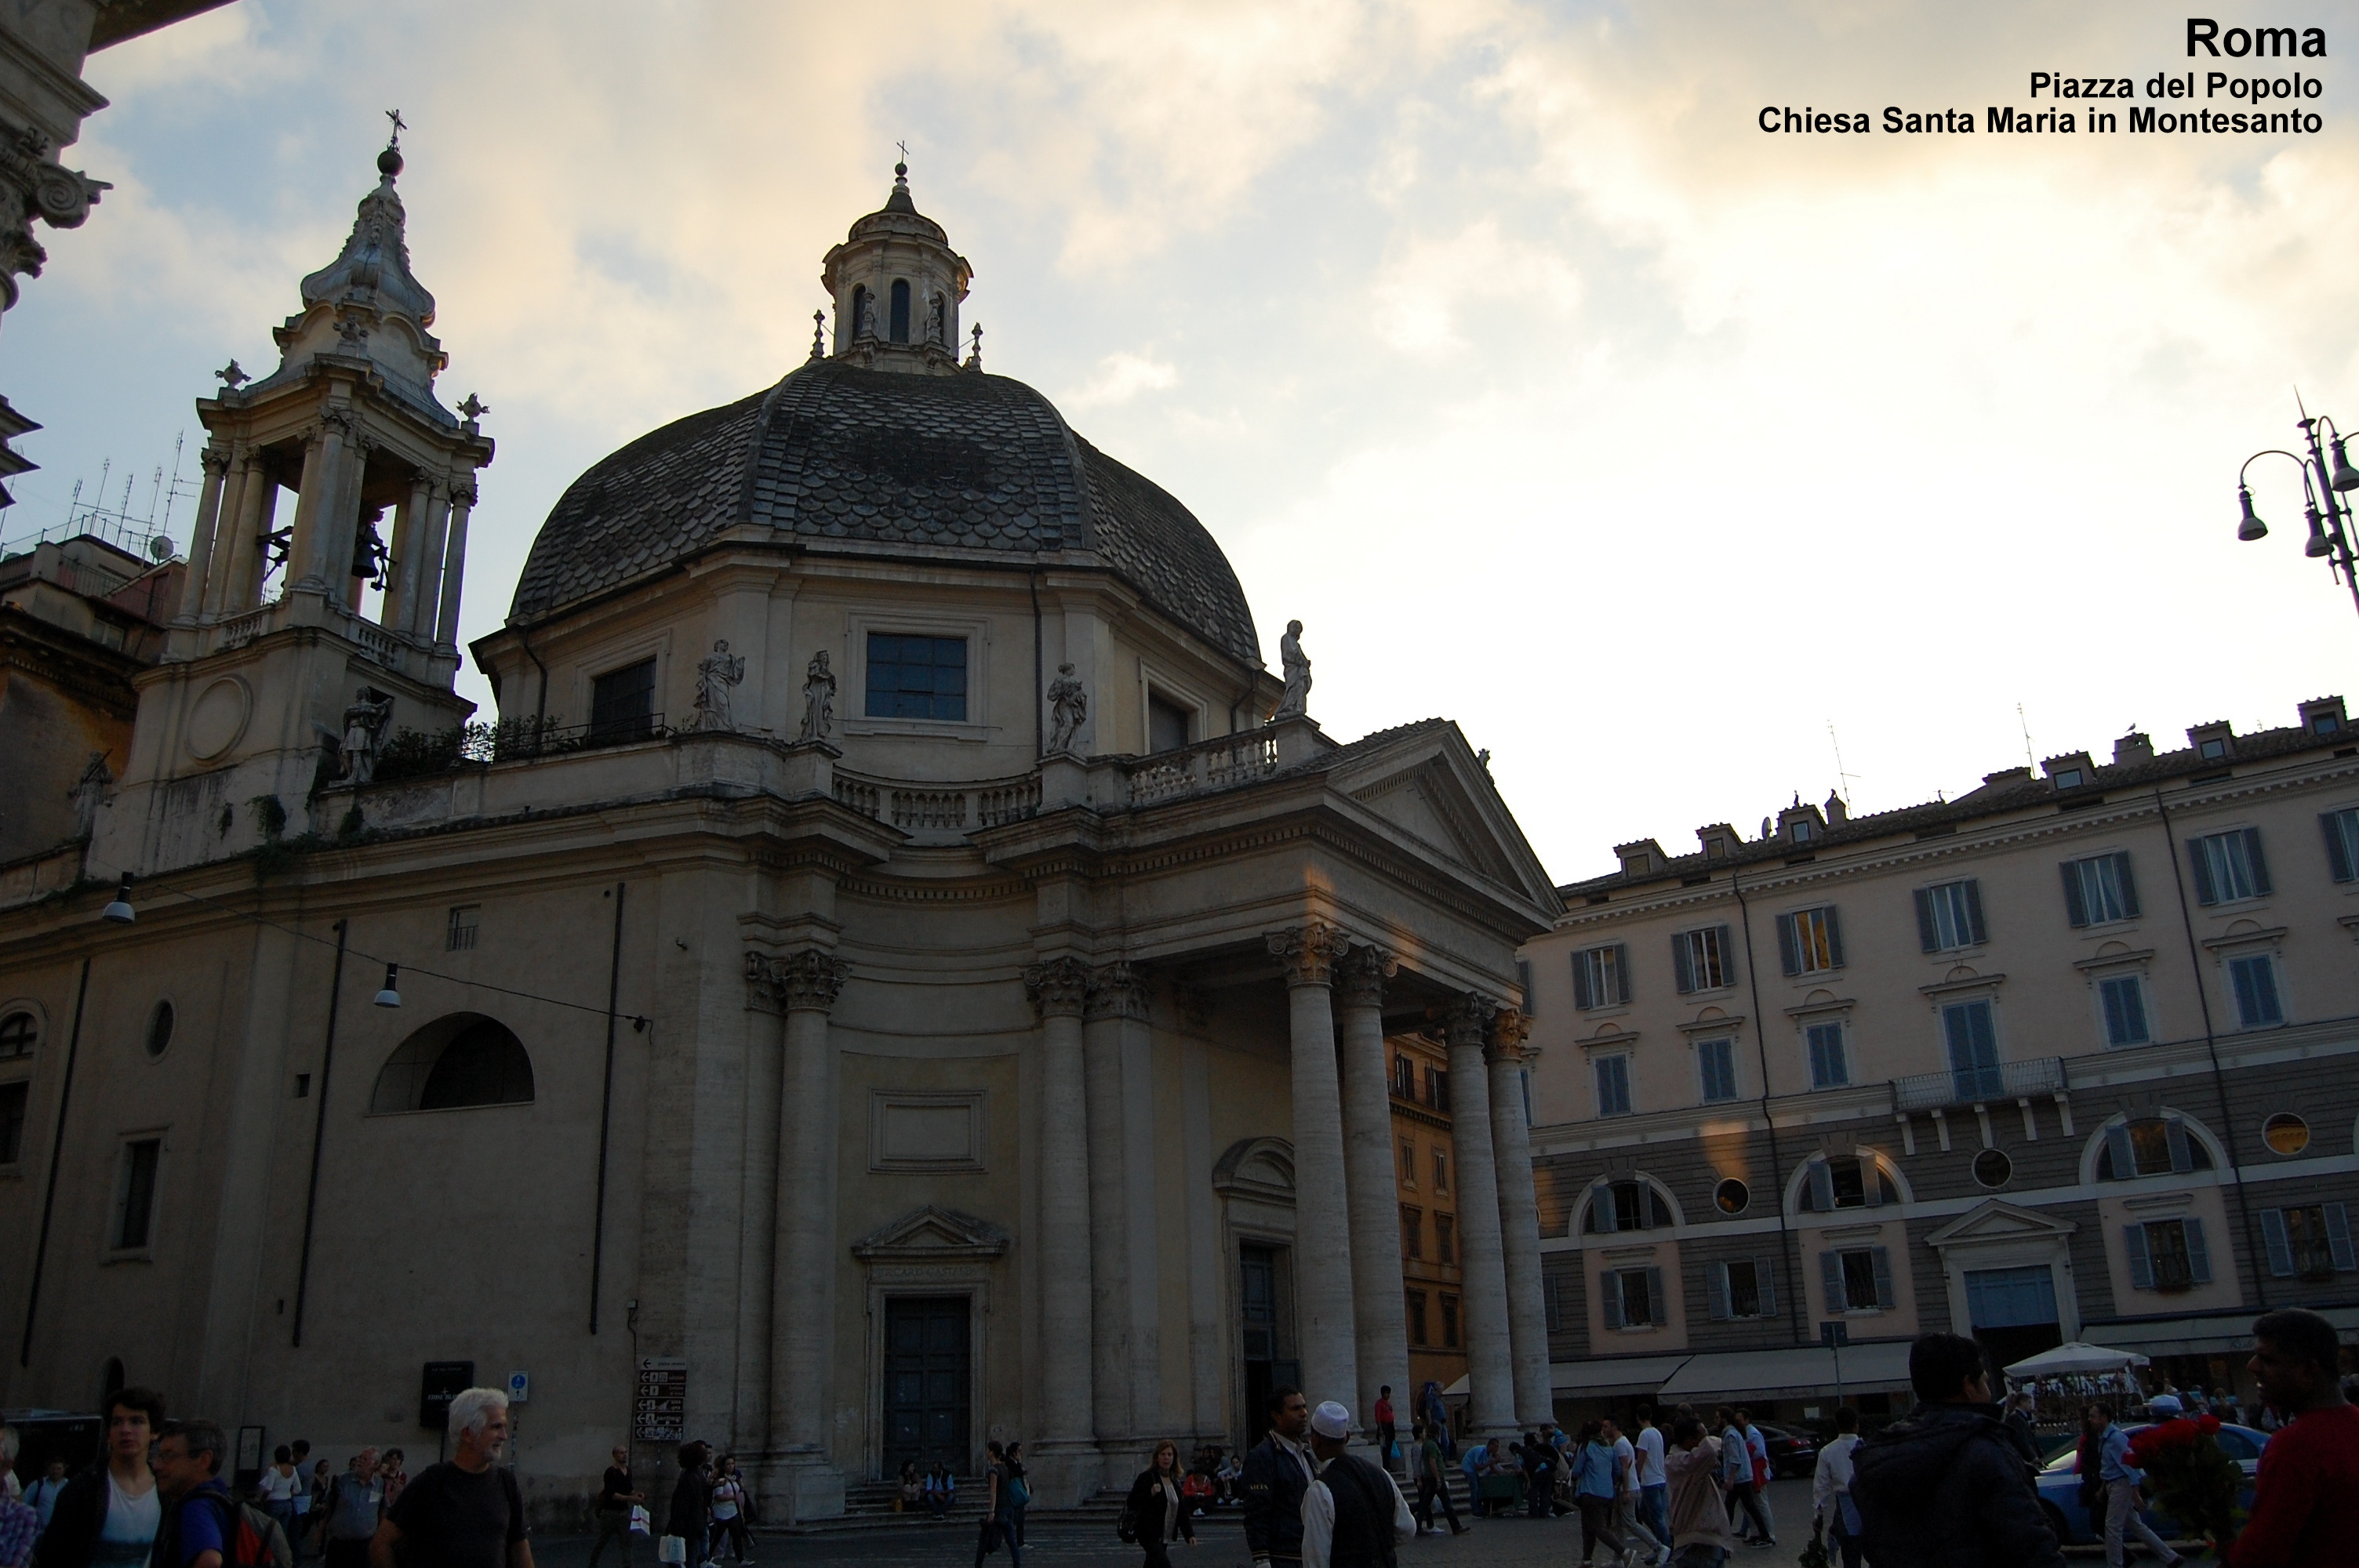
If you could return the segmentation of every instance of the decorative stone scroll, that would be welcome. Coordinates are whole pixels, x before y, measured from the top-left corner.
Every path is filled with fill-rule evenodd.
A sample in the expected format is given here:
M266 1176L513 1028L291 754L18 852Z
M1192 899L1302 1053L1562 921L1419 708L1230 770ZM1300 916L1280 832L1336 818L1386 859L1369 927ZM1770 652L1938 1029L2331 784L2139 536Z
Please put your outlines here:
M847 960L817 949L805 949L774 958L750 950L746 956L746 980L758 1000L783 1011L829 1011L832 1007L853 968Z
M1146 980L1128 962L1119 961L1093 971L1086 1003L1086 1016L1093 1020L1109 1018L1144 1019L1147 1010L1147 988Z
M1533 1026L1531 1017L1518 1009L1502 1006L1494 1017L1485 1055L1489 1061L1527 1064L1537 1057L1538 1050L1526 1043Z
M1283 961L1288 986L1330 985L1334 966L1349 950L1348 935L1340 928L1318 921L1265 935L1269 951Z
M1085 1010L1093 979L1090 967L1079 958L1066 956L1029 965L1022 974L1027 995L1037 1013L1043 1019L1054 1016L1082 1016Z
M1397 972L1397 959L1388 949L1371 946L1357 946L1351 947L1337 965L1334 981L1337 1003L1342 1006L1382 1007L1385 980Z
M1452 1047L1486 1044L1490 1039L1492 1021L1500 1011L1499 1004L1490 998L1470 991L1450 1003L1443 1012L1443 1021L1449 1042Z

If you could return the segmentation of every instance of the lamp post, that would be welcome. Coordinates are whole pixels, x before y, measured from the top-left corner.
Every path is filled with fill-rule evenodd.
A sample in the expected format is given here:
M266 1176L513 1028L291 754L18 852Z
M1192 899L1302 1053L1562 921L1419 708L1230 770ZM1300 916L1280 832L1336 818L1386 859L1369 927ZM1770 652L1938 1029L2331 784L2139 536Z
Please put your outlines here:
M2303 551L2308 557L2328 559L2331 570L2347 585L2359 607L2359 560L2355 560L2351 537L2359 528L2344 493L2359 489L2359 471L2348 460L2345 437L2326 416L2310 416L2304 408L2297 426L2305 433L2308 456L2280 449L2267 449L2247 459L2239 474L2240 521L2237 532L2239 541L2251 542L2267 536L2267 526L2256 512L2245 472L2262 456L2281 456L2296 462L2304 484L2309 537Z

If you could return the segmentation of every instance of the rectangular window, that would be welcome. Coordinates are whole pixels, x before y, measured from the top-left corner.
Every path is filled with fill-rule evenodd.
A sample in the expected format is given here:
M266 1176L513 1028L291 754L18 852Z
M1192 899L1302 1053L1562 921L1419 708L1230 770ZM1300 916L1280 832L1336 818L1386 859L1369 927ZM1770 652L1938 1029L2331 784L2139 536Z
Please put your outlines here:
M1579 950L1571 956L1576 1007L1582 1010L1624 1005L1629 1001L1625 945L1616 943Z
M1395 1055L1392 1093L1402 1098L1415 1099L1417 1092L1417 1066L1413 1058L1404 1053Z
M1722 989L1730 983L1730 968L1727 961L1728 939L1726 925L1716 925L1678 934L1671 937L1677 990L1682 994Z
M125 1143L122 1154L121 1192L113 1244L118 1249L143 1249L149 1244L160 1155L161 1139L146 1139Z
M968 652L966 638L873 633L868 635L864 711L867 717L963 721L968 718L967 676Z
M2332 880L2339 883L2359 880L2359 806L2323 814L2320 818L2324 834Z
M1626 1055L1616 1054L1599 1057L1594 1064L1597 1095L1598 1114L1602 1117L1627 1115L1633 1110L1629 1079L1629 1060Z
M1536 1016L1537 1011L1532 966L1528 960L1517 959L1516 966L1521 1011L1527 1017Z
M1701 1101L1708 1104L1734 1100L1738 1094L1734 1063L1734 1040L1723 1037L1698 1041L1696 1047Z
M446 951L471 951L476 946L479 931L480 905L457 906L450 910L446 932Z
M1840 926L1835 907L1828 905L1777 915L1777 926L1782 968L1788 977L1813 974L1839 968L1843 962Z
M1844 1039L1844 1025L1839 1021L1808 1025L1806 1033L1812 1088L1822 1089L1846 1086L1850 1083Z
M2130 1224L2124 1227L2124 1238L2133 1286L2136 1289L2180 1292L2212 1281L2207 1245L2201 1221L2192 1217Z
M2227 966L2241 1027L2247 1030L2280 1025L2285 1020L2275 971L2274 956L2264 953L2231 957Z
M2263 1229L2272 1274L2279 1278L2294 1277L2321 1281L2359 1267L2359 1259L2354 1259L2346 1207L2340 1202L2267 1210L2262 1212Z
M1845 1156L1814 1158L1806 1165L1805 1207L1818 1213L1854 1207L1873 1207L1898 1201L1897 1188L1872 1160Z
M1429 1343L1427 1322L1427 1293L1419 1291L1406 1292L1408 1336L1411 1344L1422 1346Z
M1707 1284L1712 1315L1715 1321L1771 1318L1777 1314L1776 1293L1769 1263L1764 1260L1744 1259L1712 1262L1707 1268Z
M1444 1293L1439 1296L1439 1302L1443 1347L1452 1349L1459 1348L1459 1299L1454 1295Z
M1423 1257L1422 1228L1422 1210L1404 1206L1400 1210L1403 1237L1404 1257L1410 1260L1421 1260Z
M1438 1147L1433 1150L1433 1188L1437 1193L1449 1191L1449 1154L1444 1149Z
M2259 832L2255 828L2242 828L2189 839L2188 849L2198 901L2205 906L2267 896L2272 890L2261 847Z
M1436 1261L1448 1265L1456 1263L1454 1249L1454 1220L1452 1216L1438 1214L1434 1217L1436 1249Z
M2128 854L2123 851L2062 862L2061 870L2070 925L2077 928L2135 918L2140 912Z
M651 657L597 676L592 679L590 740L603 742L643 738L653 733L654 721L653 698L657 662Z
M1190 744L1193 716L1192 709L1168 699L1159 693L1150 692L1148 699L1148 751L1158 752L1183 749ZM960 673L963 676L963 640L958 640ZM962 709L960 717L963 717L962 697L964 681L961 678ZM875 690L872 673L871 691Z
M1427 1104L1430 1108L1445 1113L1450 1112L1449 1073L1445 1070L1430 1065L1426 1068Z
M1412 1141L1404 1140L1400 1145L1399 1178L1403 1185L1412 1188L1416 1185L1417 1164L1416 1160L1416 1146Z
M2142 979L2135 974L2102 979L2098 983L2107 1046L2117 1047L2149 1044L2152 1038L2147 1020Z
M1970 1102L2004 1098L2004 1082L1995 1044L1994 1009L1988 998L1947 1004L1941 1010L1944 1034L1957 1098Z
M1613 1329L1661 1327L1666 1318L1661 1270L1656 1267L1613 1270L1600 1275L1601 1299L1606 1327Z
M1825 1251L1820 1255L1826 1309L1830 1314L1892 1309L1894 1299L1888 1249L1879 1246Z
M12 1083L0 1084L0 1166L13 1165L20 1160L23 1151L23 1134L28 1104L29 1083L19 1080Z
M1916 891L1916 903L1922 951L1929 952L1947 951L1982 944L1986 938L1977 879L1965 879Z

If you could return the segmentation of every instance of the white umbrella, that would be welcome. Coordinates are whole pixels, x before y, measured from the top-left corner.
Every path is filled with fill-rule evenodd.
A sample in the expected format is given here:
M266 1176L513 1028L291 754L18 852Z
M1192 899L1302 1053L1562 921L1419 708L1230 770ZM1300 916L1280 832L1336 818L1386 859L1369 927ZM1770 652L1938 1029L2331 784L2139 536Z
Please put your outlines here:
M2006 1377L2017 1380L2052 1376L2109 1373L2148 1365L2148 1357L2130 1351L2072 1341L2005 1368Z

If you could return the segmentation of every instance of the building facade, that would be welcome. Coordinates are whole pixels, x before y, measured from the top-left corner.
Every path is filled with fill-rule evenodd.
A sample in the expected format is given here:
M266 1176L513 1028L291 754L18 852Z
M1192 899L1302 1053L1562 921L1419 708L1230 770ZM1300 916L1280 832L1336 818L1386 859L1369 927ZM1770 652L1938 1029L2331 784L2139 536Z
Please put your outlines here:
M2295 724L2244 736L2217 722L2190 729L2187 747L2159 754L2134 732L2103 762L2079 752L1995 773L1960 799L1849 819L1840 800L1786 808L1749 840L1724 822L1700 828L1695 850L1672 856L1651 839L1617 846L1618 872L1560 888L1568 913L1526 951L1535 1044L1534 1145L1557 1399L1579 1408L1660 1396L1823 1406L1839 1373L1875 1408L1906 1385L1906 1341L1933 1329L1973 1334L2002 1365L2072 1338L2141 1350L2180 1381L2240 1387L2250 1317L2268 1306L2301 1303L2359 1325L2347 1205L2359 1200L2359 745L2339 697L2300 704ZM1832 1325L1851 1348L1820 1348Z
M519 1469L544 1508L582 1498L628 1417L651 1476L677 1435L740 1453L774 1521L841 1512L848 1489L917 1456L971 1471L987 1437L1023 1437L1041 1503L1069 1503L1134 1470L1153 1441L1237 1444L1275 1381L1366 1407L1411 1378L1390 1056L1448 1061L1457 1291L1479 1428L1545 1415L1547 1356L1513 956L1558 913L1554 891L1457 728L1431 719L1337 744L1264 668L1253 616L1212 535L1169 494L1082 441L1038 394L954 351L968 266L900 181L823 264L840 333L770 389L657 430L591 468L541 524L502 630L473 645L499 708L479 723L451 688L469 519L490 446L477 400L444 406L431 298L411 273L391 150L342 255L305 283L275 372L198 405L212 438L192 557L162 661L142 675L128 765L98 815L82 883L0 911L0 1080L25 1117L0 1215L9 1279L5 1403L81 1408L125 1376L269 1440L419 1444L429 1363L524 1381ZM127 871L136 921L99 917Z
M1390 1041L1390 1089L1401 1227L1409 1385L1394 1390L1405 1438L1412 1407L1430 1381L1446 1391L1467 1375L1463 1275L1459 1263L1461 1249L1446 1043L1419 1034L1408 1034Z

